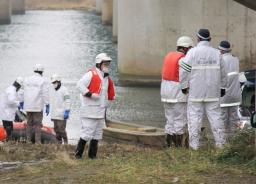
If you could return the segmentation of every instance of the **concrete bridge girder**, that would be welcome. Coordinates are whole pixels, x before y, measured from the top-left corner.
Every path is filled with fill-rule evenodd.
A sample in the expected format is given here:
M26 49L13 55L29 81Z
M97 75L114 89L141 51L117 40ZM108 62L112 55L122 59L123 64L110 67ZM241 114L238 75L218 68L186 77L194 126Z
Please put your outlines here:
M233 0L253 10L256 10L256 1L254 0Z
M25 14L25 0L11 0L12 4L12 13L15 14Z
M99 15L101 15L102 11L102 0L96 0L96 13Z
M102 0L102 6L101 4L102 14L102 23L105 24L112 24L113 20L113 0Z
M118 34L118 0L113 0L113 41L116 42L117 42L118 38L117 40Z
M151 77L160 77L163 57L171 50L176 50L176 41L179 36L186 35L191 36L196 42L196 33L198 29L204 27L209 28L212 34L212 45L216 47L221 40L228 39L232 43L233 53L241 59L242 63L242 68L246 68L250 61L256 60L256 36L255 32L256 28L256 12L241 5L232 0L200 0L196 1L186 0L179 1L173 0L128 0L118 0L118 70L121 75L127 75Z
M8 0L0 0L0 24L10 24L11 22L11 10L12 12L11 6L11 2Z

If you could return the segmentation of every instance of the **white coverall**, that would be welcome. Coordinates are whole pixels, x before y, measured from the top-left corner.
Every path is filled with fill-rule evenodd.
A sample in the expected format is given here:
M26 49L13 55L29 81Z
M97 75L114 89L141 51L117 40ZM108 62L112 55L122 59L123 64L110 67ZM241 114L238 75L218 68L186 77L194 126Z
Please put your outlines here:
M220 104L222 113L222 117L226 127L227 133L228 134L232 133L236 128L240 121L238 114L238 108L241 102L241 92L239 80L239 61L237 57L233 57L231 53L226 53L222 55L222 61L224 66L227 73L227 79L226 92L224 96L220 98Z
M162 79L161 86L161 100L164 104L165 114L165 116L167 120L165 127L165 133L171 135L180 135L184 134L187 123L187 95L184 95L181 90L181 86L179 82L171 81L166 80ZM179 61L180 64L183 58L182 57Z
M37 73L33 73L35 74L25 79L24 84L24 110L27 112L42 112L45 104L46 105L49 104L49 83L44 77Z
M58 90L56 90L53 88L51 89L50 94L50 103L51 107L50 109L51 115L51 119L60 120L64 120L64 111L66 110L70 110L70 96L68 91L66 87L62 85L61 86Z
M96 70L101 80L101 89L99 94L95 94L94 92L90 98L83 96L88 92L89 92L88 86L90 85L92 77L93 76L92 71L87 72L82 78L78 81L77 86L80 92L81 105L80 109L81 125L82 123L81 137L83 140L88 141L94 139L94 140L98 140L102 139L103 131L104 126L105 128L105 114L108 103L108 77L104 78L103 77L104 73L97 68Z
M20 101L22 101L23 100L19 98L19 92L17 92L15 87L12 85L11 85L3 92L1 96L0 107L0 118L1 120L10 121L14 121L15 117L15 115L17 108L19 105Z
M197 46L189 50L183 61L180 66L182 68L180 76L181 76L180 81L183 89L189 87L188 104L188 120L189 142L190 147L195 150L199 148L199 143L200 133L202 124L202 120L205 110L207 115L215 141L216 147L221 147L225 144L225 140L224 123L221 117L221 111L219 99L220 97L220 89L225 87L226 80L224 67L222 65L221 60L221 56L220 52L216 49L211 47L209 41L202 41L197 44Z

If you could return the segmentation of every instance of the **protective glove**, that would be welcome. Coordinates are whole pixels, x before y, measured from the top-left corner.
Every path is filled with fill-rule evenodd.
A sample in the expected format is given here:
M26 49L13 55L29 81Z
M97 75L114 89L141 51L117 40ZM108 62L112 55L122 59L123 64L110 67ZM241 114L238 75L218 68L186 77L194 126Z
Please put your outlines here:
M70 110L65 110L64 113L64 120L68 119L69 117Z
M225 89L221 89L221 97L223 97L224 96L226 92Z
M89 98L93 95L92 94L91 92L87 92L84 96Z
M187 94L189 93L189 88L184 88L183 90L182 88L182 93L186 95Z
M46 106L45 112L48 117L50 110L50 105L48 103Z
M109 76L109 73L104 73L104 78Z
M19 112L20 111L23 110L24 106L24 102L20 102L19 106L18 107Z

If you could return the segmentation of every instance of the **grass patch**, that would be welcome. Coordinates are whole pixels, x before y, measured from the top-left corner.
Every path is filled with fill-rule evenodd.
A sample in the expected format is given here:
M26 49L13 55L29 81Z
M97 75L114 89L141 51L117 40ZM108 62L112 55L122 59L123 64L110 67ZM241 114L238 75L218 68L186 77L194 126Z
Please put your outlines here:
M112 183L187 183L191 184L196 183L228 183L232 184L239 183L254 183L256 178L254 168L247 165L249 162L237 162L235 164L224 162L224 153L207 147L198 151L194 151L185 149L157 149L141 147L127 144L116 144L102 143L99 148L98 159L93 160L87 159L86 151L83 160L75 160L72 154L75 148L74 146L42 145L34 145L18 144L2 145L0 153L0 158L8 158L8 160L30 160L28 159L40 160L44 159L48 161L35 165L25 165L21 168L16 170L0 172L0 183L26 183ZM9 152L11 147L15 147L17 151ZM20 159L18 150L23 150L25 153L20 154ZM8 154L16 154L16 158ZM222 156L222 161L217 159ZM41 158L37 157L37 154L41 155Z
M256 145L255 130L244 130L246 131L242 131L233 137L230 142L225 148L217 157L217 161L224 163L237 164L244 164L249 166L256 171Z

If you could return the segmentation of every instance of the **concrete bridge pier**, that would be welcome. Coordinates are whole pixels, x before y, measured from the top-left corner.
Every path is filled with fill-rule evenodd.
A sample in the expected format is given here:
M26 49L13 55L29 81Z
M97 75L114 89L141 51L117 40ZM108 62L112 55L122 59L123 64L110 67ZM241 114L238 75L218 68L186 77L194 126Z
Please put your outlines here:
M96 14L101 15L102 11L102 0L96 0Z
M113 0L113 42L116 43L117 43L118 37L118 0Z
M8 0L0 0L0 24L10 24L11 22L11 10L12 12L11 6L11 2Z
M154 83L161 80L161 69L164 56L171 50L176 50L176 40L183 35L191 36L196 43L196 32L201 28L207 28L211 31L212 39L211 43L213 47L217 47L220 41L226 39L230 41L232 45L232 50L233 54L239 57L241 70L248 69L255 67L256 53L256 12L232 0L226 0L224 4L222 0L208 0L198 1L184 0L180 1L172 0L122 0L118 2L118 70L120 80L125 82Z
M13 15L18 14L25 14L25 0L11 0L12 4L12 14L15 14Z
M112 18L113 16L113 0L102 0L102 23L106 25L111 25L113 20Z

